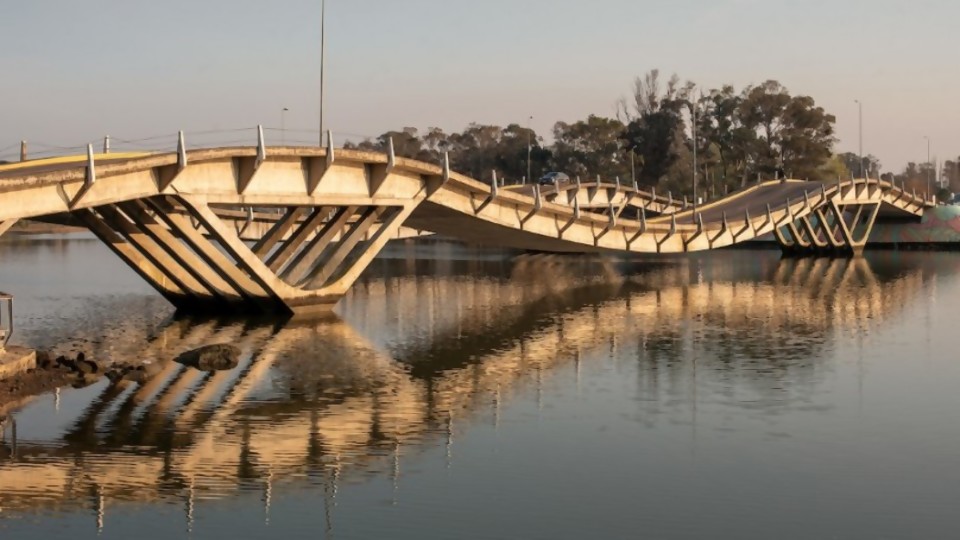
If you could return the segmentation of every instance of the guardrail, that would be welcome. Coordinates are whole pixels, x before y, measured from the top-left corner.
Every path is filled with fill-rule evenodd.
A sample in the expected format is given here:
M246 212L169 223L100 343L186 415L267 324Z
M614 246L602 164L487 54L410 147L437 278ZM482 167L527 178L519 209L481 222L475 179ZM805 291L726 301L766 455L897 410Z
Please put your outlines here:
M12 335L14 329L13 314L13 295L0 291L0 353L4 350Z

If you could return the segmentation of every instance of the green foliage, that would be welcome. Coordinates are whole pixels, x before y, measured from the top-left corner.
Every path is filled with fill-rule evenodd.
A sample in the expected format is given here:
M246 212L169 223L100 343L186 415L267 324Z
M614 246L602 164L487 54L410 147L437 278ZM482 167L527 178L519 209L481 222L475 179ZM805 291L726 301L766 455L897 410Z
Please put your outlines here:
M677 190L678 193L691 194L693 182L693 152L696 148L700 193L724 193L743 185L756 177L769 178L786 176L814 179L821 178L832 155L834 117L828 114L808 96L792 96L780 83L770 80L737 93L730 85L702 92L690 81L681 86L674 75L665 86L661 85L658 70L653 70L635 81L632 110L623 99L619 105L620 114L629 120L622 137L624 147L635 153L644 166L638 175L642 184Z
M828 161L821 166L818 176L820 180L830 180L835 181L839 179L848 179L852 177L849 158L848 154L833 155ZM859 166L859 158L854 155L853 166Z
M956 193L960 192L960 157L955 160L945 160L942 171L942 177L948 188L952 192Z
M677 139L682 133L683 122L679 115L674 112L660 109L654 112L648 112L631 121L623 132L621 138L626 149L638 156L637 160L641 165L637 175L639 184L646 186L655 186L670 173L680 158L680 147L683 143Z
M844 178L854 177L861 178L868 176L871 178L877 178L878 172L880 168L880 163L876 156L870 155L863 156L862 164L860 158L857 154L850 152L845 152L835 156L844 164L846 171Z
M692 82L681 83L675 75L664 83L656 69L634 80L633 96L619 100L616 119L592 115L575 123L557 122L553 128L554 144L547 146L533 130L514 124L503 126L471 124L461 132L448 134L434 127L421 136L415 128L386 132L375 140L357 143L352 147L383 151L391 138L397 155L438 163L448 151L453 169L479 179L489 179L493 170L509 183L517 183L529 174L535 179L551 169L586 179L620 177L625 183L635 176L642 186L674 191L675 196L692 195L694 150L697 155L698 194L721 195L757 178L786 177L833 180L839 175L849 177L851 171L859 173L859 158L848 153L833 156L835 119L807 96L795 96L773 79L738 92L730 85L700 92ZM863 159L868 173L879 171L879 163L871 155Z
M939 188L936 184L937 179L935 167L931 164L926 163L918 164L910 161L906 166L902 172L892 176L892 180L898 184L902 184L907 191L916 191L917 194L931 195L936 193Z
M622 146L620 139L625 127L619 120L591 115L586 120L570 124L563 122L557 122L553 129L554 138L552 167L566 173L572 177L592 178L598 174L606 178L619 177L625 181L631 178L631 167L629 151Z

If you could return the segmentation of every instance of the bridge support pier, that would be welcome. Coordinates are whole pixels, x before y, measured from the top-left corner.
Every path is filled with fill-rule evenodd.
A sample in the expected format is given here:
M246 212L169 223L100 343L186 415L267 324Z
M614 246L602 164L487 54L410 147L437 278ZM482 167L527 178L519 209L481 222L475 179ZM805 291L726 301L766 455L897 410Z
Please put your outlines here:
M185 198L181 201L189 213L231 259L233 263L268 293L284 311L295 313L330 310L339 300L390 239L396 235L400 227L419 202L411 201L398 205L317 206L309 209L310 214L284 242L271 249L260 243L251 248L203 202ZM279 228L289 227L289 220L281 220L269 231L265 239L279 237ZM287 213L301 211L288 208Z
M818 255L839 256L861 256L880 209L880 202L867 202L845 203L835 199L809 213L773 231L785 255L792 256L814 256Z
M95 209L75 211L74 215L103 243L159 293L179 309L191 309L212 305L215 299L211 293L203 294L204 286L191 276L184 264L173 260L165 250L136 227L128 218L115 208L108 206Z
M285 207L285 213L260 241L252 246L242 240L239 233L221 219L205 200L188 196L160 196L78 211L74 214L103 242L162 295L178 308L194 311L223 312L247 311L293 313L331 310L414 209L418 201L383 205L307 206Z

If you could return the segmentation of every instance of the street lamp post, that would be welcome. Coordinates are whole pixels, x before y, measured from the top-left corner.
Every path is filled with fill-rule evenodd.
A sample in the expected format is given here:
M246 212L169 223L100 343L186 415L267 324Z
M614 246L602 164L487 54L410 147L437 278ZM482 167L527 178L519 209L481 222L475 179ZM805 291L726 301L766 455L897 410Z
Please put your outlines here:
M864 178L864 162L863 151L862 136L863 132L862 127L862 103L859 99L854 102L858 104L858 113L859 135L859 154L860 176L862 178Z
M530 126L534 117L530 115L527 130L527 182L528 180L532 185L533 183L531 176L532 172L531 158L532 154L532 145L531 140L532 130Z
M319 143L322 148L324 142L324 122L323 118L324 108L324 95L325 89L324 85L325 65L325 0L321 0L321 43L320 60L321 64L320 77L320 89L319 128L320 132L319 137Z
M692 119L692 128L693 150L693 202L694 210L697 206L697 169L698 165L697 146L697 116L698 102L693 102Z
M931 194L932 184L930 173L931 166L930 155L930 136L924 136L927 142L927 190L928 198Z
M283 107L281 111L281 145L285 145L285 113L289 110L287 107Z

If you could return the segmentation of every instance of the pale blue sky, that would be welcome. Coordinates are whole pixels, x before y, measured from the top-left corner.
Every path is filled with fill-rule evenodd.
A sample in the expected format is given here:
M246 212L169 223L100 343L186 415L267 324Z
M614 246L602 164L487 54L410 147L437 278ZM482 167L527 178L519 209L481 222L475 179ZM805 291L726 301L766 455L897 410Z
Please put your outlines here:
M857 98L864 102L864 151L878 155L886 170L926 158L924 135L930 135L934 154L947 159L960 153L960 3L955 0L685 0L663 1L619 0L327 0L327 125L337 133L372 135L406 125L460 130L468 123L525 123L532 114L534 128L545 134L556 120L574 121L592 113L613 116L615 100L629 92L633 77L655 67L710 87L728 83L740 88L772 77L796 93L808 94L837 117L838 149L857 151ZM0 16L0 150L22 139L68 146L108 134L127 139L163 134L280 123L280 109L288 106L287 128L316 129L318 105L319 0L35 0L3 3Z

